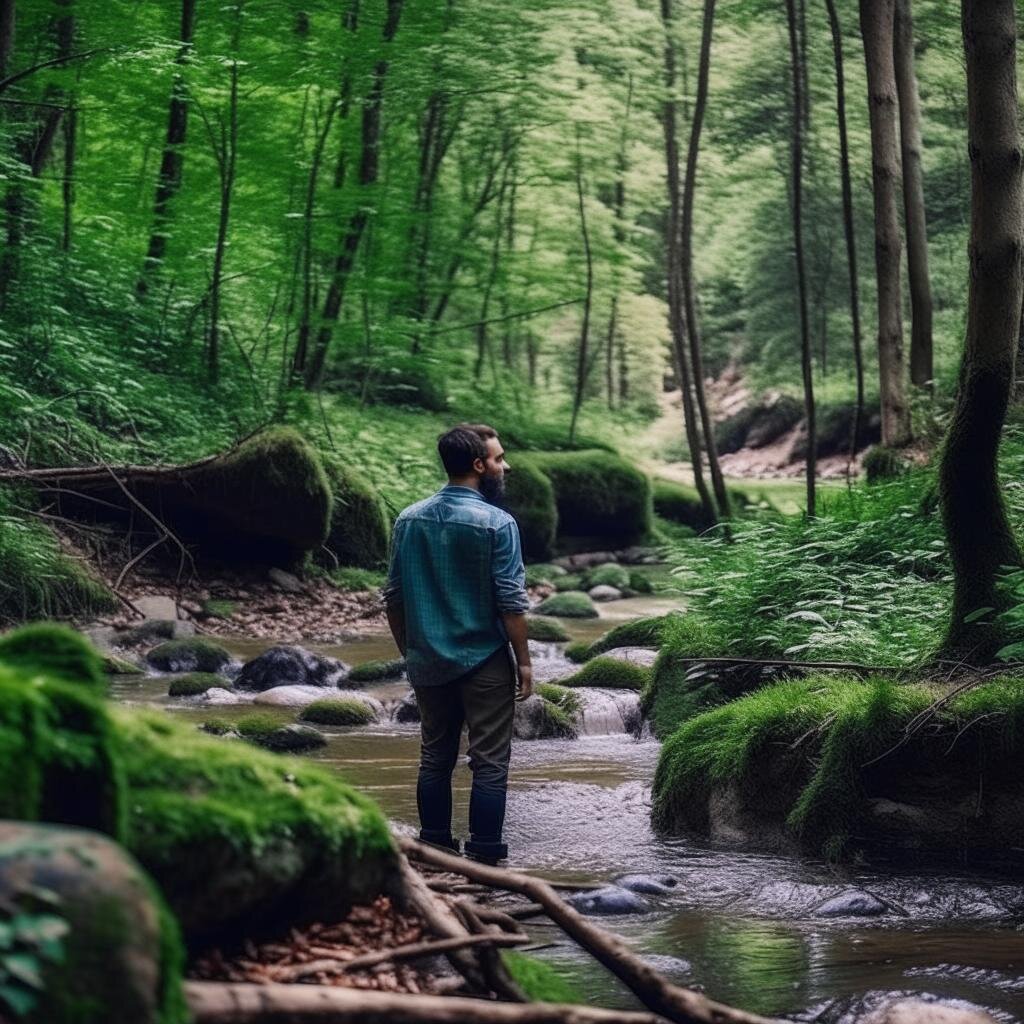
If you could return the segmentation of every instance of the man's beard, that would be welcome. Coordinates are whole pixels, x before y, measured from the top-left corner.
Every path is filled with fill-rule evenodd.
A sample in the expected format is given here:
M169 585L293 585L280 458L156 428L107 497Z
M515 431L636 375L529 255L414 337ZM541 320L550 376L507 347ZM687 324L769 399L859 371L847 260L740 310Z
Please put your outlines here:
M484 474L480 480L480 492L483 498L489 503L495 505L500 505L504 499L505 491L504 474L496 475Z

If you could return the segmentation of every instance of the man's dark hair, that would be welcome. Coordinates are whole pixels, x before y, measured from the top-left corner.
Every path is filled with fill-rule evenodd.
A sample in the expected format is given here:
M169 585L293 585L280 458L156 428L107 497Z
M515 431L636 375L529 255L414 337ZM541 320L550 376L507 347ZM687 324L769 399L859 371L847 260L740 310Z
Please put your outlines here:
M465 476L472 471L474 459L486 460L487 456L486 440L497 436L497 432L490 426L483 424L460 423L441 435L438 441L438 451L445 470L449 476Z

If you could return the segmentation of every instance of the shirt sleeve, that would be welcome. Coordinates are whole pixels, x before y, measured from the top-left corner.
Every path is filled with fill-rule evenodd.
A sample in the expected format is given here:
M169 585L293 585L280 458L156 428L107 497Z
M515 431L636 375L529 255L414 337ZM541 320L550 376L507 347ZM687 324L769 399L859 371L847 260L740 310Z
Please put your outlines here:
M525 568L522 557L518 527L513 520L496 530L493 536L492 559L492 575L497 607L500 612L522 613L528 611L529 603L525 585Z
M395 525L392 537L390 565L388 578L381 592L382 597L386 604L390 606L403 603L401 576L401 562L400 558L402 525L399 521Z

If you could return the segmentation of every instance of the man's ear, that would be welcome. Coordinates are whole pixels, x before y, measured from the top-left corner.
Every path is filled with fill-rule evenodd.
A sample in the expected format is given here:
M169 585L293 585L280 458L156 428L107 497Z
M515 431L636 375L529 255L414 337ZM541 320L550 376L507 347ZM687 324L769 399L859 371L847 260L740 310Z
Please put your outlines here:
M486 466L484 460L478 457L473 460L473 467L474 471L482 475L484 475L486 471Z

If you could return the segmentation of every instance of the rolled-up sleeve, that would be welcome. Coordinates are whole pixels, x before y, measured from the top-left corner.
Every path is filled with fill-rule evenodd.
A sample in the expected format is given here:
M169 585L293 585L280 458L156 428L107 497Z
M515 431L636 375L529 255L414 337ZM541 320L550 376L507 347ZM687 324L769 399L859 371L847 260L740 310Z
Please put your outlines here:
M528 611L529 603L525 585L525 567L523 562L518 528L513 520L496 529L493 536L492 559L492 576L497 607L500 612L522 613Z
M401 541L403 524L399 521L395 525L392 537L390 564L388 579L381 591L381 596L387 605L397 605L403 602L401 574Z

